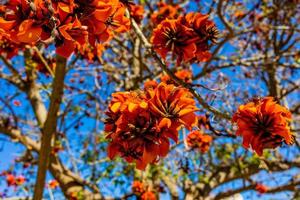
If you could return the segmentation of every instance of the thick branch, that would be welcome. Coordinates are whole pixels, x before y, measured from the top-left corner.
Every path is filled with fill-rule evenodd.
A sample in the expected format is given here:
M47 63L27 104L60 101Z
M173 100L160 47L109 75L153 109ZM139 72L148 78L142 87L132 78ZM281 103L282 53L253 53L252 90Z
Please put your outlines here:
M99 190L96 186L89 183L78 176L68 169L65 168L59 159L56 154L50 154L50 162L49 169L54 178L58 181L61 188L65 196L67 197L73 192L83 192L85 199L91 199L95 200L99 199L103 199L103 198ZM35 141L32 139L24 135L17 129L11 127L7 127L3 121L0 121L0 131L1 133L22 144L26 147L26 149L34 151L38 153L40 152L40 143ZM84 186L87 186L92 189L94 193L84 190Z
M55 77L53 83L53 89L50 101L50 105L49 110L46 121L42 130L42 146L39 157L38 172L36 183L35 185L34 200L38 200L42 199L45 182L46 172L48 167L51 149L51 142L53 135L56 131L57 119L58 111L62 100L64 84L64 80L66 71L66 59L60 56L57 56L57 65L55 73Z
M269 188L269 189L265 192L270 194L285 191L294 191L296 190L296 186L298 186L300 185L300 181L292 181L287 184L281 186ZM233 195L239 193L249 190L254 190L256 186L255 184L252 184L250 185L236 189L237 190L231 190L224 192L218 194L214 199L215 200L220 200Z

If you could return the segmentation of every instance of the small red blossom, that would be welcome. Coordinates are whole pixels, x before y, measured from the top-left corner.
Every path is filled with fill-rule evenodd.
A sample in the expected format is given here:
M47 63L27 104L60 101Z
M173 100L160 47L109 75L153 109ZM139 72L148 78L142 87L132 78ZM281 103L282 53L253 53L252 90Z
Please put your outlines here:
M156 200L156 195L151 191L146 191L146 193L145 191L141 197L142 200Z
M268 191L268 187L262 184L256 184L255 190L259 192L261 194L266 193Z
M145 188L144 184L140 181L133 181L132 185L132 189L133 193L137 195L141 195L145 192Z
M154 12L151 16L151 20L153 24L158 24L164 20L167 19L174 19L178 17L179 13L180 10L181 12L181 8L177 5L173 5L167 4L163 2L159 2L158 5L158 11Z
M189 147L193 149L198 149L203 153L207 152L212 141L212 137L210 135L206 135L202 133L199 131L193 131L189 133L186 140Z
M157 81L153 80L148 80L144 82L144 88L147 89L153 88L153 89L157 87L158 85Z
M16 184L16 180L14 175L10 174L7 174L6 177L6 181L8 186L12 186Z
M17 107L21 106L21 102L18 100L13 100L13 105Z
M50 180L48 184L48 187L52 189L55 189L59 187L59 185L58 181L54 179L55 180Z
M26 180L24 176L20 175L16 177L15 180L15 184L19 186L24 184Z
M179 71L175 72L175 76L183 81L187 83L191 83L192 81L192 72L189 70L177 70ZM175 84L173 80L166 74L165 75L161 75L160 78L162 82L169 84Z
M145 12L143 7L142 5L130 4L129 6L130 10L130 14L137 23L140 23L143 19L144 12Z

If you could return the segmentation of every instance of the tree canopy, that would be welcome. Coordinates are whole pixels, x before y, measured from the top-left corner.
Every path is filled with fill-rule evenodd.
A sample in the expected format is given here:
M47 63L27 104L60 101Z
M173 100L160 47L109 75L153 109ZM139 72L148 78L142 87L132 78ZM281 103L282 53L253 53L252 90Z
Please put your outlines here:
M71 199L75 200L92 199L139 199L144 200L167 199L203 200L254 199L300 199L300 152L297 134L300 129L300 26L299 0L259 0L255 1L237 0L162 0L156 1L140 0L7 0L0 3L0 82L2 90L0 96L0 198L35 199Z

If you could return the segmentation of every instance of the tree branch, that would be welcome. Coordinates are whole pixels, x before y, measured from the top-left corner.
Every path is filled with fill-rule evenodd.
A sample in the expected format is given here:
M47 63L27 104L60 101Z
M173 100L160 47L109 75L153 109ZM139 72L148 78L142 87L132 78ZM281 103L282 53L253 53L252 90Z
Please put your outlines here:
M53 136L56 131L57 119L59 108L62 100L64 84L64 80L66 71L66 59L58 55L57 58L57 65L54 78L53 85L53 89L52 94L50 100L50 105L49 110L46 121L42 130L42 142L41 144L43 147L40 152L38 166L38 173L35 186L34 196L33 200L38 200L42 199L43 195L43 191L45 183L46 172L48 167L51 149L51 141Z

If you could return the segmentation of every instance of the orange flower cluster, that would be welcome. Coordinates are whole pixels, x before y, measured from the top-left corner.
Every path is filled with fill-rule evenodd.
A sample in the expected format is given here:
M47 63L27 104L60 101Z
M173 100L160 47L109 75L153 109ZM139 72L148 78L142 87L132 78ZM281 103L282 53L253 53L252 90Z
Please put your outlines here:
M167 55L170 51L172 53L173 57L177 56L177 64L179 65L182 61L187 62L202 61L206 61L210 59L211 55L209 51L210 45L216 42L218 32L214 23L207 18L210 16L197 13L190 13L184 16L180 16L176 19L168 19L164 20L154 29L151 41L153 45L156 52L165 60Z
M66 0L62 1L50 0L36 0L32 1L22 0L8 0L0 9L0 39L5 43L1 42L1 51L4 51L3 48L9 48L9 53L14 55L18 48L23 45L35 45L40 42L48 44L54 41L57 53L65 57L68 57L75 51L84 55L88 58L95 58L90 55L92 54L98 55L103 48L103 43L107 42L112 38L114 33L122 33L128 31L130 27L130 21L125 15L126 6L118 0L90 0L86 1L80 0Z
M183 81L187 83L191 83L192 81L192 76L193 76L191 71L189 70L177 70L179 71L175 72L175 76ZM164 74L166 75L161 75L160 79L161 79L162 82L169 84L175 84L173 80L168 76L170 75Z
M189 147L193 149L197 149L203 153L207 152L212 141L212 137L210 135L206 135L199 131L193 131L189 133L186 140Z
M163 2L159 2L157 5L158 7L158 11L154 12L151 16L151 20L153 24L158 24L164 20L167 19L174 19L178 17L179 16L179 12L181 9L179 5L173 5L167 4Z
M24 184L26 180L24 176L21 175L16 177L17 176L15 176L11 174L7 174L6 177L6 181L8 186L19 186Z
M241 135L243 138L243 146L246 148L252 148L258 155L262 155L263 149L270 148L275 148L281 145L283 141L289 145L293 144L294 140L294 135L290 132L290 128L289 123L291 120L291 114L288 109L280 105L274 101L273 97L267 97L260 99L254 99L253 101L239 107L237 111L233 117L233 121L237 123L237 135Z
M262 184L256 184L255 189L257 191L261 194L266 193L268 190L267 186L266 186Z
M143 194L145 192L145 188L143 183L139 181L133 181L132 186L132 190L134 194L139 195Z
M145 169L148 163L153 163L158 161L160 157L166 156L169 150L170 143L169 138L176 142L178 141L178 130L183 126L190 130L197 124L197 118L194 112L197 111L197 108L191 94L184 88L173 85L168 85L164 83L160 83L156 88L149 88L144 91L120 92L114 93L107 112L106 113L108 117L105 123L105 131L108 132L107 138L111 140L108 147L108 156L112 159L119 154L122 157L128 162L135 162L138 169Z
M147 190L144 184L140 181L134 181L132 184L132 190L135 195L140 196L140 199L143 200L156 200L156 197L154 193L150 190L149 189Z
M156 198L155 194L151 191L146 191L146 193L145 191L141 197L141 200L156 200Z
M182 70L178 70L174 75L178 78L187 83L192 83L192 72L190 70L184 69ZM167 84L172 84L176 85L176 83L166 74L162 74L160 77L161 82L163 82ZM144 88L156 88L158 86L158 82L154 80L149 80L144 82Z
M130 14L137 23L139 23L143 20L144 12L144 7L140 5L130 4L129 9L130 7Z

